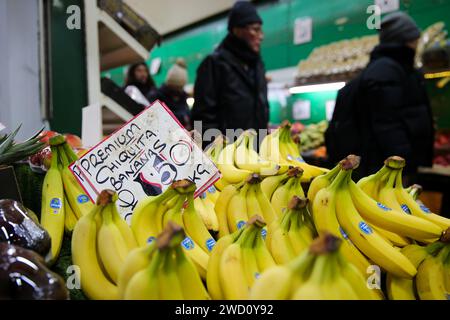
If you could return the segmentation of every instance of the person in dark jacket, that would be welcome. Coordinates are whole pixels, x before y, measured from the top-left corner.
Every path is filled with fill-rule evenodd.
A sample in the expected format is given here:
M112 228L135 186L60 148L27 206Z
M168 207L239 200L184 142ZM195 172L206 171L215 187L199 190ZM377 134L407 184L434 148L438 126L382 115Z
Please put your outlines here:
M228 20L228 34L213 53L206 57L197 70L197 75L194 90L194 96L195 100L192 112L193 121L201 121L203 132L208 129L217 129L226 135L226 129L267 129L268 121L268 115L267 84L265 76L265 69L260 54L260 48L263 38L262 21L253 4L247 1L239 1L232 7ZM214 138L203 135L204 146ZM228 137L235 138L234 133L229 132Z
M184 90L184 86L187 84L188 78L185 61L182 59L178 59L174 65L168 71L165 82L161 87L147 96L148 100L151 102L158 100L165 103L168 108L172 111L180 123L184 126L186 130L191 130L191 117L189 108L187 102L188 95Z
M424 83L423 74L414 68L414 60L418 41L421 34L415 22L406 13L396 12L385 17L382 21L379 34L380 44L372 50L370 63L363 72L361 83L362 87L359 105L361 109L362 116L367 126L362 126L365 139L361 153L362 161L359 174L362 176L374 173L381 168L385 159L390 156L396 155L405 158L407 165L404 171L409 175L414 175L417 171L418 166L432 166L434 132L431 108Z

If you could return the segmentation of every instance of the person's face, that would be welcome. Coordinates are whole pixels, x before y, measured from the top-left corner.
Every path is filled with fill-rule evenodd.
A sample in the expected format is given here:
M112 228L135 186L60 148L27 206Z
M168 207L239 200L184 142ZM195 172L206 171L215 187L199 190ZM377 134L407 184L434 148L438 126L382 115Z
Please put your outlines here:
M147 70L144 65L140 65L135 69L134 74L135 72L135 77L139 82L144 83L147 81L149 75L148 74Z
M236 36L241 39L245 41L246 41L249 46L254 52L258 53L260 52L261 44L264 38L264 34L262 30L262 25L259 23L253 23L255 24L251 24L244 27L234 28L233 31Z
M409 42L408 41L406 45L412 49L416 51L418 46L419 39L414 40Z

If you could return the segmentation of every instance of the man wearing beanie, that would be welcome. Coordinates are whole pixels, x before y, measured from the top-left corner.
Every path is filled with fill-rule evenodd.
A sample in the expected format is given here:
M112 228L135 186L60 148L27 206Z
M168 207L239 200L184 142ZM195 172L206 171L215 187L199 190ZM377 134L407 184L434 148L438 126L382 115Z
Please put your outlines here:
M405 158L407 164L405 171L412 181L419 166L431 166L432 162L434 133L432 116L423 76L414 66L415 55L417 46L421 33L415 22L406 14L402 12L397 12L386 16L382 20L379 35L380 43L372 50L370 62L364 71L347 86L358 87L357 101L353 113L359 126L360 148L354 151L362 157L358 176L364 176L374 173L380 168L387 157L395 155ZM349 89L343 88L338 94L335 111L348 102Z
M191 117L189 108L187 102L188 94L183 90L188 81L188 75L185 61L182 59L177 59L176 63L169 69L164 83L160 88L153 92L148 96L148 100L151 102L158 100L166 104L166 105L174 114L179 121L187 130L191 130Z
M251 1L237 1L230 12L228 19L228 34L213 53L206 57L197 70L197 76L194 89L194 95L195 101L192 112L193 121L201 121L203 132L208 129L219 129L223 134L227 134L226 129L267 129L268 115L267 85L265 75L265 69L260 54L260 48L263 38L262 21ZM210 137L204 137L204 146L211 142Z

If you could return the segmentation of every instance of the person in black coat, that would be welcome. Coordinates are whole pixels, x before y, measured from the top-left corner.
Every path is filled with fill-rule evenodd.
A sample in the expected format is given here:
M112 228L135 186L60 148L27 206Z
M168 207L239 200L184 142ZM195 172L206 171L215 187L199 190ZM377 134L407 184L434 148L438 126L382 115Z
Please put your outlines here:
M204 59L198 69L194 90L194 96L195 100L192 112L193 121L201 121L203 133L208 129L217 129L232 139L236 137L234 131L227 134L226 129L267 129L269 110L267 95L267 84L265 76L265 69L260 54L260 48L263 38L262 21L253 4L247 1L240 1L235 3L229 15L228 24L228 34L215 51ZM214 137L207 134L202 137L205 146L215 138ZM198 123L194 123L194 129L198 129Z
M188 78L185 61L182 59L178 59L174 65L168 71L165 82L162 86L155 91L151 92L146 98L151 102L158 100L164 103L170 109L181 124L187 130L191 130L191 116L187 101L188 96L183 87L187 84Z
M382 21L379 37L381 43L372 51L370 63L363 72L361 83L362 87L359 106L361 106L362 120L366 125L362 126L366 140L361 151L362 162L359 174L363 176L374 173L381 168L385 159L390 156L396 155L405 158L407 165L404 171L409 175L414 175L417 171L418 166L432 166L434 132L432 114L422 74L414 68L414 61L417 44L420 37L420 30L412 19L404 13L398 12L386 16Z

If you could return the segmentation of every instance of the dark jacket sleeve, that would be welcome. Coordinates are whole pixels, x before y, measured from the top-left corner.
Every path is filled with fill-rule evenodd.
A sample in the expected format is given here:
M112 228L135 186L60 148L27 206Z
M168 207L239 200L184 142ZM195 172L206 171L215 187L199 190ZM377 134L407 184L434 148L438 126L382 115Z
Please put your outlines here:
M409 159L412 151L411 143L407 129L402 119L402 111L404 107L404 89L402 84L404 80L404 72L401 67L383 59L368 67L364 76L364 98L363 106L367 111L368 120L373 134L371 143L376 143L379 151L381 150L383 158L396 155Z
M218 91L219 87L217 73L218 75L218 62L214 60L212 56L208 56L200 65L197 70L197 75L194 88L194 96L195 100L192 112L192 121L202 121L203 130L211 128L220 128L219 92Z

